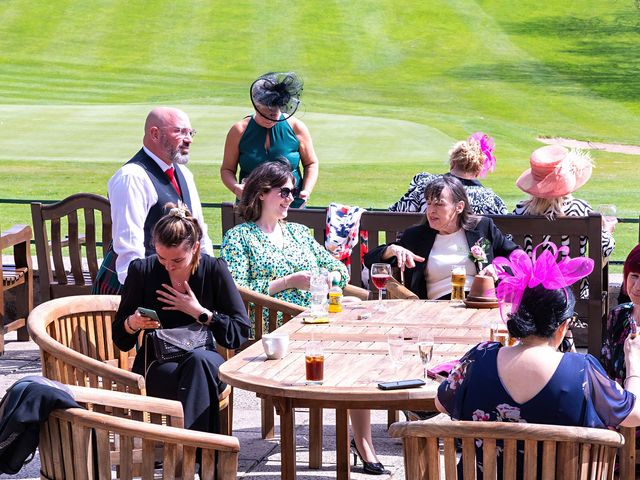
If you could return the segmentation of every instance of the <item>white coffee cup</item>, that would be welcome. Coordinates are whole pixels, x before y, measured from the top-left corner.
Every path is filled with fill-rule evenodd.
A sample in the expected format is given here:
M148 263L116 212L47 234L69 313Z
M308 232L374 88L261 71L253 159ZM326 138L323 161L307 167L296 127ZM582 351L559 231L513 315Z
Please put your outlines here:
M271 333L262 335L262 342L265 353L269 359L279 359L283 357L288 353L289 337L287 334L279 333Z

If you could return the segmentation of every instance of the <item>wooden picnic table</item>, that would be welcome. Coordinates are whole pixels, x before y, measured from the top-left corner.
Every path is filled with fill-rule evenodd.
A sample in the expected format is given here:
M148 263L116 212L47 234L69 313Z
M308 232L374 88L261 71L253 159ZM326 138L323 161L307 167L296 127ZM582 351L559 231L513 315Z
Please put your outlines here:
M376 302L370 301L345 305L342 313L330 314L330 324L304 324L305 313L299 315L275 331L288 334L290 338L289 353L280 360L268 360L260 343L256 343L223 364L220 369L220 378L229 384L272 399L280 418L282 479L296 479L295 430L294 408L332 408L336 410L337 479L348 479L350 474L348 418L348 409L412 409L433 410L438 383L429 379L424 387L384 392L376 387L379 382L417 378L423 378L423 369L416 346L417 332L428 331L433 334L435 342L432 365L459 358L472 346L488 337L489 325L500 320L499 309L472 309L459 302L412 300L386 300L387 312L375 312ZM305 346L310 340L322 341L324 349L324 381L322 385L308 385L305 378ZM387 337L391 334L402 334L411 338L406 340L404 358L399 367L394 367L388 356ZM363 313L370 313L370 318L360 319ZM319 450L316 455L321 456L321 437Z

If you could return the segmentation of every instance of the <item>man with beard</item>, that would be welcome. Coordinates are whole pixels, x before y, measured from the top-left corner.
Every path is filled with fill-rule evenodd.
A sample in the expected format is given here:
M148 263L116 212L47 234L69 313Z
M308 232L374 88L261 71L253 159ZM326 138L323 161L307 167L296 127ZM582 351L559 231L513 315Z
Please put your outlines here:
M129 264L132 260L156 253L151 241L151 231L159 219L166 214L164 206L168 203L185 203L204 231L201 246L203 253L213 255L212 243L207 233L207 227L203 219L202 208L192 174L185 166L189 159L189 150L195 134L188 117L182 110L166 107L157 107L147 115L142 149L113 175L108 183L108 190L113 228L113 241L98 273L93 289L93 294L119 294L126 278Z

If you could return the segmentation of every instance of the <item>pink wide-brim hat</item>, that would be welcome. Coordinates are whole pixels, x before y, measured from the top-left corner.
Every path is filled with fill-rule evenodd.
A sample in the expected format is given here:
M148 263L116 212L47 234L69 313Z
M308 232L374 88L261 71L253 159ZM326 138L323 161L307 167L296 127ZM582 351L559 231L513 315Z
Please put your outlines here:
M573 149L571 150L559 145L549 145L536 149L530 156L530 167L515 181L518 188L535 197L544 198L555 198L567 195L577 190L588 181L592 173L593 163L588 153Z

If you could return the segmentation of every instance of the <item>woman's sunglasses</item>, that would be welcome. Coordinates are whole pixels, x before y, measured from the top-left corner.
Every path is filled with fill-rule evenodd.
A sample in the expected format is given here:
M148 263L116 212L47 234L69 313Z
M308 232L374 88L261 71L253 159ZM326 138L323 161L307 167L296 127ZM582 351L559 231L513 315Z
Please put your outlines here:
M294 188L282 187L279 191L279 195L284 199L288 198L290 194L294 198L298 197L300 191L298 188Z

